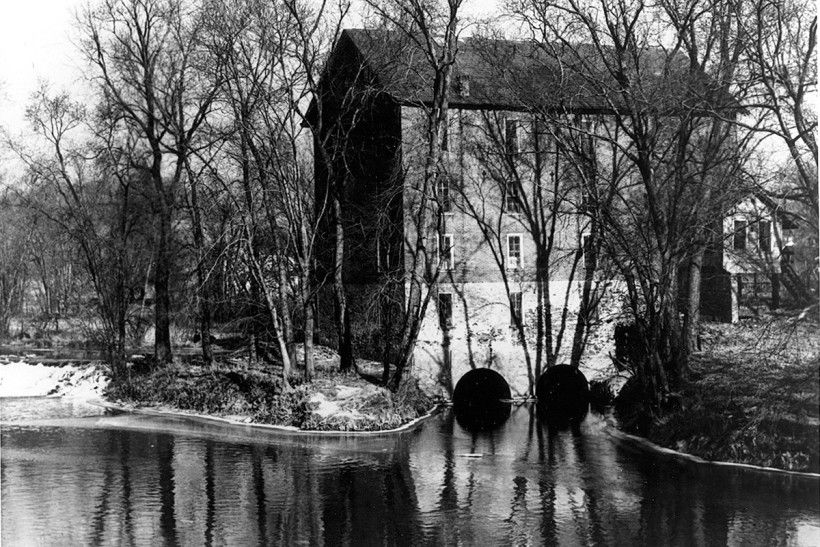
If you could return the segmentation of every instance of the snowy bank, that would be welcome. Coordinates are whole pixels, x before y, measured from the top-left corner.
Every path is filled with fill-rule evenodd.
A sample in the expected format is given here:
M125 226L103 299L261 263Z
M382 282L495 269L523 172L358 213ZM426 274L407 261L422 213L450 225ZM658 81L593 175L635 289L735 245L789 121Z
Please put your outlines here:
M105 371L98 365L83 365L47 366L40 364L30 364L23 362L0 364L0 397L53 396L59 396L83 398L99 398L108 383L108 378Z

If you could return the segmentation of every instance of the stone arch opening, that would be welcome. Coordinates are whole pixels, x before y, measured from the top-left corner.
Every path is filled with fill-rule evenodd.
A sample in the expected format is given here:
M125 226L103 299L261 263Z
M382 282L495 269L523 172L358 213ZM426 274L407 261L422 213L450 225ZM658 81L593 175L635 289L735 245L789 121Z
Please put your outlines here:
M456 385L453 395L454 412L459 425L469 430L485 430L494 428L504 423L511 413L511 393L509 385L502 375L495 371L487 368L477 368L469 371L460 378Z
M589 399L589 385L585 376L575 367L568 365L557 365L547 369L540 377L536 385L536 395L539 407L555 416L564 416L568 417L583 416L587 413Z

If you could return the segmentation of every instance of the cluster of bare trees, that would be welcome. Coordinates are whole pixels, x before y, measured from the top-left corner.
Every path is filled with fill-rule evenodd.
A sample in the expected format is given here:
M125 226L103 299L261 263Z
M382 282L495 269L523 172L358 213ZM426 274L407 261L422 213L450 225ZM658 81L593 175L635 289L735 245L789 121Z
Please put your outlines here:
M346 5L321 6L318 12L299 2L135 0L105 0L78 14L78 25L95 92L93 106L83 106L64 93L52 93L46 86L33 97L27 115L40 139L35 146L10 143L28 170L6 199L58 228L76 251L77 278L91 283L85 295L97 310L96 319L116 372L125 361L125 346L133 341L126 327L134 318L134 304L149 297L143 289L150 279L156 361L169 362L172 356L171 326L174 320L197 324L205 362L212 360L210 327L214 318L238 319L239 327L275 341L286 371L295 356L296 322L305 342L306 376L312 375L313 284L312 271L315 218L311 181L310 132L303 127L308 103L316 87L321 65L337 34ZM22 245L9 249L9 272L4 277L4 311L13 314L26 288L21 269L11 268ZM17 260L33 269L44 255L35 252ZM180 317L186 307L193 317Z
M549 121L565 160L575 165L589 228L588 245L600 250L622 279L643 351L633 366L647 394L657 400L673 390L685 373L689 352L696 350L700 302L701 270L707 245L726 236L715 219L724 217L740 199L761 188L762 179L750 162L767 135L778 135L786 145L798 172L806 172L805 184L791 185L794 198L809 201L816 190L816 118L805 108L805 97L816 89L815 14L798 3L685 1L650 4L625 0L549 3L525 0L514 5L515 19L523 24L548 61L561 65L560 77L578 82L606 105L603 112L590 112L578 117L578 108L554 108L540 114ZM816 203L806 207L816 212Z
M313 376L314 347L319 287L332 287L337 340L343 371L355 367L350 311L343 270L347 241L344 228L346 171L344 143L366 101L352 93L368 93L366 67L358 67L342 92L320 77L351 10L351 3L290 0L101 0L77 15L94 94L92 105L43 87L33 98L27 115L40 139L36 147L11 143L27 170L1 197L4 220L0 254L0 334L8 332L10 318L19 312L30 282L41 286L44 315L69 314L90 301L116 372L124 365L128 339L146 323L146 301L153 309L156 360L165 363L172 359L172 323L196 325L206 363L211 361L211 325L228 322L253 334L258 352L281 359L287 381L301 342L305 379ZM536 335L528 341L522 316L517 324L531 375L557 363L564 339L572 339L571 364L579 363L605 286L615 277L622 284L644 351L635 369L647 392L659 401L685 375L687 358L697 341L700 276L707 245L717 237L713 220L764 180L750 162L763 141L778 138L787 151L794 177L777 185L772 198L799 203L791 212L818 230L816 118L808 104L816 90L816 15L799 0L691 0L648 3L637 0L516 0L507 4L501 28L513 28L530 63L553 80L539 92L489 46L483 54L528 122L527 154L510 153L503 124L487 112L474 129L484 134L468 147L482 167L478 179L461 181L460 209L473 219L496 260L511 300L515 279L507 277L503 216L511 211L534 246L537 295ZM464 24L461 0L367 0L364 7L377 25L395 32L421 55L432 89L418 105L424 127L423 157L413 184L412 230L407 231L401 318L390 327L395 345L385 352L384 382L396 389L411 363L419 331L443 269L440 242L445 206L439 187L451 167L444 146ZM333 268L329 275L317 275L316 263L321 226L332 226ZM581 285L580 308L570 314L569 293L556 299L550 284L556 271ZM502 194L500 216L476 199L488 184ZM322 195L314 191L314 153L329 182ZM578 241L558 241L568 215L577 224Z
M510 152L502 124L507 114L486 116L478 125L484 133L472 147L484 168L473 188L466 188L462 207L475 219L497 263L513 310L513 297L504 250L505 213L514 213L519 228L526 232L535 250L537 301L533 355L528 349L523 320L515 317L528 368L554 365L567 328L574 330L570 362L577 364L605 281L616 279L622 286L640 347L631 364L647 396L657 402L675 390L686 373L689 354L697 349L701 276L707 246L721 245L726 235L721 220L737 203L757 191L801 203L805 217L816 215L816 117L805 106L806 97L816 92L816 17L807 6L796 3L687 1L651 4L621 0L546 2L524 0L510 4L510 16L529 40L513 56L498 48L498 42L488 41L483 55L507 84L518 108L528 113L529 150ZM802 182L782 181L787 193L777 196L756 163L761 154L771 154L770 136L780 138ZM566 299L550 300L550 280L558 277L572 281L583 275L581 295L573 329ZM583 238L570 253L556 244L557 224L574 213L580 217L578 229ZM534 85L528 70L553 77L559 85ZM467 194L496 200L501 193L501 211L488 211L485 199L469 200ZM515 64L523 49L528 71ZM816 232L814 221L804 218L804 227Z

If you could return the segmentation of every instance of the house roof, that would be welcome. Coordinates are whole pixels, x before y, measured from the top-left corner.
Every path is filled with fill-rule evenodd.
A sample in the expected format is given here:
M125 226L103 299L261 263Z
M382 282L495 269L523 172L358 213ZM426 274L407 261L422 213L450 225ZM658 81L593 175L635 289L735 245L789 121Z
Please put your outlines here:
M482 38L469 38L459 41L451 85L450 105L459 108L488 108L518 110L543 109L579 111L610 111L623 106L627 95L621 92L627 84L631 86L630 99L638 98L646 107L674 110L710 109L719 103L726 105L735 104L728 100L718 101L716 88L705 75L690 72L687 58L680 54L672 56L657 48L645 50L635 68L627 68L621 72L613 70L591 44L547 46L530 42ZM422 48L411 38L399 32L383 30L346 29L339 40L348 40L371 72L377 86L402 104L429 104L432 100L434 74ZM627 74L641 74L631 85Z

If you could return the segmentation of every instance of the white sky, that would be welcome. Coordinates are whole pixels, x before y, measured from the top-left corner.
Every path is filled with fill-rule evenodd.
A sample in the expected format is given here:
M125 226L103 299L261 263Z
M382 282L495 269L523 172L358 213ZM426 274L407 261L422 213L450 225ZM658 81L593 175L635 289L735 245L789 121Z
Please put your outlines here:
M26 129L24 118L25 106L39 81L46 80L53 83L58 88L70 89L82 80L82 62L69 37L73 28L74 12L85 4L86 0L0 0L0 124L14 135Z

